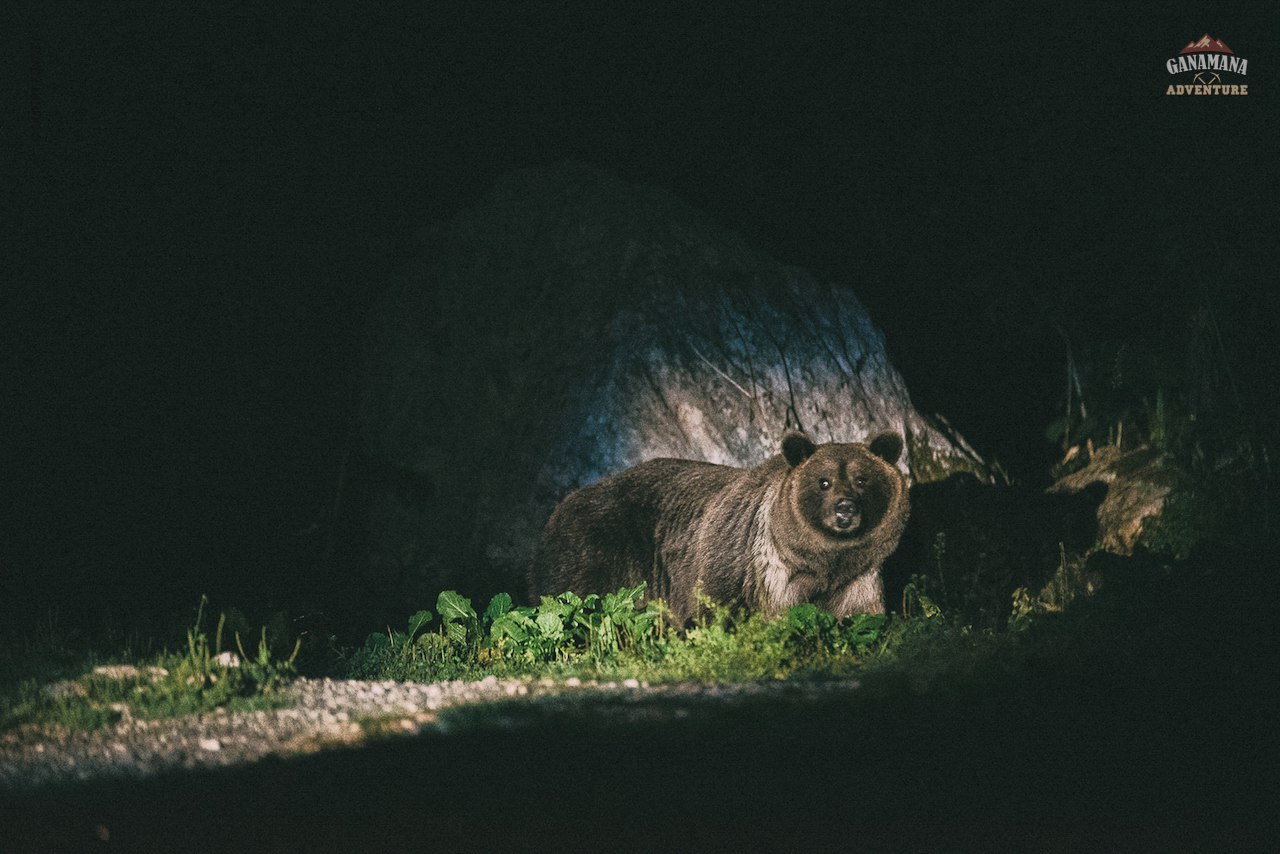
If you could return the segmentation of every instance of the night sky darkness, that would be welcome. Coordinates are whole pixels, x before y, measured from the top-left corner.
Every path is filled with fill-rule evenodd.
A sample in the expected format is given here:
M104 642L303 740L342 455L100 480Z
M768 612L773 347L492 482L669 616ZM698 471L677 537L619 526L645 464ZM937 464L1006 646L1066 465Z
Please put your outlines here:
M1161 3L1139 10L1111 2L1056 4L1051 12L1009 5L938 3L732 4L620 12L608 3L333 8L327 4L67 3L29 4L11 29L7 140L19 152L3 193L14 220L0 326L5 516L0 617L19 627L50 612L148 614L192 605L202 591L241 603L292 606L308 585L340 458L351 442L352 376L361 317L423 226L452 216L506 170L575 158L634 182L664 185L780 259L853 286L880 326L921 410L943 413L980 450L1025 483L1041 484L1056 452L1043 430L1061 406L1065 360L1060 328L1081 355L1122 342L1158 348L1184 336L1196 305L1211 303L1253 412L1272 423L1275 369L1276 97L1280 10ZM1164 61L1206 31L1249 60L1248 97L1167 97Z

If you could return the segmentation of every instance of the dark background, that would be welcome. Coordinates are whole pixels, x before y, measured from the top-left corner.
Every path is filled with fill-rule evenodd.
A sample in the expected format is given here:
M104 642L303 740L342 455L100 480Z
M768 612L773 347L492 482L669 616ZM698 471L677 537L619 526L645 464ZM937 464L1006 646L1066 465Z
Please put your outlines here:
M2 312L4 534L0 615L11 632L60 621L62 631L140 626L207 593L221 600L291 608L315 591L340 461L352 442L355 360L362 315L426 224L452 216L508 169L577 158L633 181L666 185L780 259L852 286L882 329L920 409L941 414L1022 484L1042 485L1061 450L1044 433L1063 407L1068 345L1084 370L1103 375L1121 347L1197 381L1205 404L1266 432L1274 422L1277 151L1274 62L1280 12L1174 4L1074 3L1051 12L1011 5L935 3L725 4L622 10L610 4L524 4L517 7L70 2L25 5L10 38L8 132L16 156L3 197L15 224ZM1166 97L1164 60L1206 31L1249 60L1248 97Z

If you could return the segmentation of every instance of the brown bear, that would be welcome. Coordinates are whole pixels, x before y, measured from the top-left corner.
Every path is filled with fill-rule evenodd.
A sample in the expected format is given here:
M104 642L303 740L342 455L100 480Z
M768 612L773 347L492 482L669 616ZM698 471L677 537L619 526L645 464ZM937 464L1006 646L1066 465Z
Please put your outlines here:
M901 436L882 432L866 444L834 443L815 445L805 434L791 431L783 437L781 452L757 467L745 469L681 459L654 459L571 493L551 513L530 578L530 592L536 595L564 592L601 593L645 581L647 596L666 600L674 625L683 625L696 614L698 590L718 602L742 605L772 615L807 601L841 617L853 613L884 611L881 567L899 543L909 512L907 482L895 466L904 446Z

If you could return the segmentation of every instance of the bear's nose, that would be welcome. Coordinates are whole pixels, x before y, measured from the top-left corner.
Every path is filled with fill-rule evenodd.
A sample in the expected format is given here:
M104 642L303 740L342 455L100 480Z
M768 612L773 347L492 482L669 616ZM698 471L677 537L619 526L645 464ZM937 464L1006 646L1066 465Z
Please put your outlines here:
M835 513L834 518L835 526L841 530L850 530L860 523L860 519L855 502L848 497L837 500L833 505Z

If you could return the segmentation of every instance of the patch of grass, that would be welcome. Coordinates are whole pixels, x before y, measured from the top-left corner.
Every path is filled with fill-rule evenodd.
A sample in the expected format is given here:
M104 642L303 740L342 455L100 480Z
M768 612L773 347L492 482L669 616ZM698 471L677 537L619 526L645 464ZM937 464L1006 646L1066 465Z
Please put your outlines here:
M906 586L899 614L837 618L811 605L799 605L772 619L704 601L697 621L679 632L668 624L660 601L643 602L643 587L624 588L604 595L544 597L537 606L516 606L507 594L495 595L482 611L454 591L445 591L436 600L435 611L418 610L399 628L376 633L343 660L343 677L423 681L496 676L719 683L782 679L827 679L857 676L869 694L904 697L937 692L978 691L1014 674L1059 672L1076 679L1113 672L1122 657L1133 671L1162 670L1167 650L1187 659L1187 639L1225 630L1223 616L1270 598L1240 593L1275 586L1265 559L1228 550L1204 550L1187 562L1146 554L1124 559L1102 553L1062 564L1063 577L1034 596L1025 588L1014 593L1010 618L998 627L978 625L932 598L932 589L919 581ZM40 681L28 675L0 686L0 728L36 723L88 730L126 717L151 718L197 713L220 707L251 709L279 704L281 686L294 675L294 656L273 654L264 629L251 651L224 618L206 632L203 602L182 650L144 658L81 659L78 666L62 656ZM1229 623L1247 628L1267 622L1233 618ZM1161 640L1137 645L1138 635Z
M773 619L706 602L695 625L680 633L665 623L659 601L638 607L643 588L625 588L613 594L581 598L568 594L544 598L538 607L515 608L502 593L480 614L455 593L440 594L440 620L427 612L416 613L404 630L376 634L351 658L350 677L419 680L520 676L617 680L631 677L652 683L694 681L713 683L784 679L858 678L869 695L900 698L932 694L978 696L988 687L1027 680L1109 679L1119 670L1142 672L1199 654L1198 629L1227 610L1242 565L1253 565L1249 559L1211 552L1185 563L1147 554L1125 558L1098 552L1063 567L1066 576L1034 598L1023 588L1010 601L1011 616L999 626L977 625L940 606L920 584L907 584L900 614L858 615L839 620L809 604L798 606Z
M202 598L193 627L188 628L185 651L161 653L137 664L122 659L102 665L92 656L75 666L64 664L58 669L69 677L57 682L34 678L23 678L0 692L0 729L27 724L57 725L73 729L94 729L127 717L142 718L175 717L219 708L256 709L280 705L279 689L293 676L297 645L292 656L281 661L272 656L264 627L252 655L247 654L238 631L233 633L237 651L223 650L226 614L220 616L212 641L203 627L206 599Z
M710 682L843 674L872 653L888 620L884 615L859 615L840 620L810 604L796 606L775 619L740 612L704 599L701 616L689 630L680 633L667 624L660 601L638 606L644 589L642 585L604 594L544 596L538 606L514 606L509 594L497 594L479 614L467 599L447 590L437 599L438 623L431 611L420 611L409 617L405 629L372 634L352 657L347 675L357 678L432 680L498 675L635 677L653 681L698 680Z
M688 680L719 682L789 678L830 678L848 674L877 653L888 618L883 615L860 614L840 620L811 604L796 605L778 618L769 619L759 614L744 614L707 601L695 626L682 635L669 631L662 639L658 655L637 668L642 676L651 681Z

